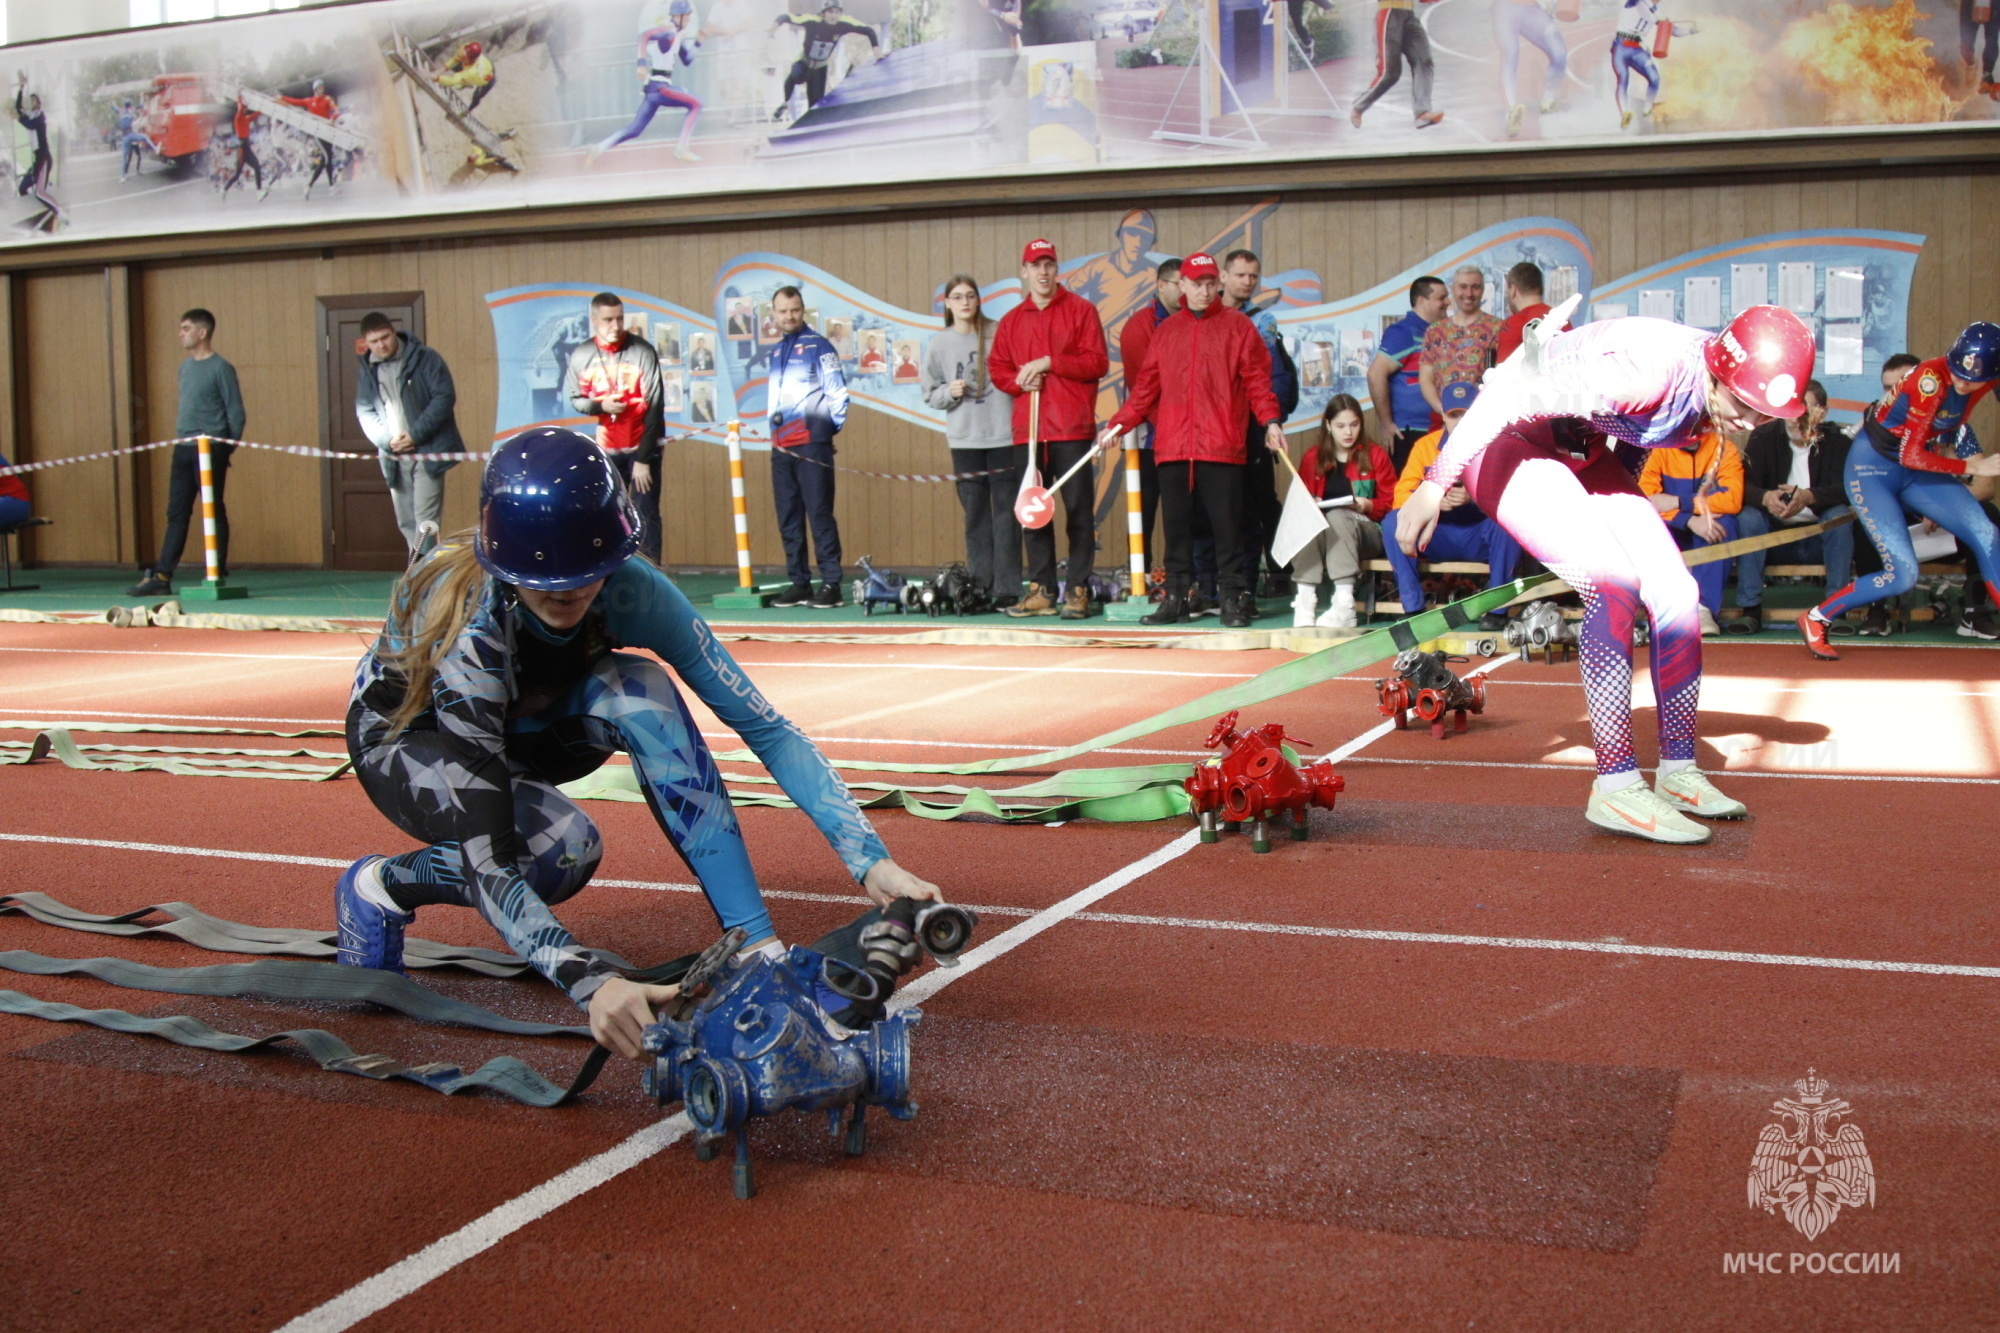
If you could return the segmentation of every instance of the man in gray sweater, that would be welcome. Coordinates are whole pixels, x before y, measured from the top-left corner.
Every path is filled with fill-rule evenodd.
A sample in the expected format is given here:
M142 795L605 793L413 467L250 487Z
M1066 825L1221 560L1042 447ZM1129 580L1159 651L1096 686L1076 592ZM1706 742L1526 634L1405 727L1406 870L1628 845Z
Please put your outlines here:
M1018 604L1023 575L1022 534L1013 508L1027 457L1027 446L1013 443L1012 397L992 384L985 367L994 325L984 316L976 283L963 275L953 278L945 294L946 328L931 339L924 352L921 387L927 405L943 412L954 473L992 473L956 482L964 517L968 566L975 577L986 582L999 609Z
M179 368L176 438L190 441L173 447L165 528L159 559L127 593L138 597L172 593L171 580L184 550L192 514L201 490L196 446L189 437L210 435L219 573L227 576L229 527L223 492L233 445L223 442L241 439L245 426L244 406L233 366L211 348L216 317L205 308L187 310L178 323L178 339L187 356Z

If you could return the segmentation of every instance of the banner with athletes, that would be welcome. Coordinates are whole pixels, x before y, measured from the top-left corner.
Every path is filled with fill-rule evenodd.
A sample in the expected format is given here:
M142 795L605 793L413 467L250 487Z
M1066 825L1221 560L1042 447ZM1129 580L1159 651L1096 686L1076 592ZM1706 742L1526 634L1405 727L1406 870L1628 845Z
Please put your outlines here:
M795 194L855 183L1040 176L1100 168L1500 150L1509 143L1613 148L1659 136L1726 138L1815 134L1992 123L2000 112L1992 6L1812 0L962 0L381 0L38 44L15 51L1 166L15 188L14 227L0 230L0 246L34 245L52 237L131 236L609 201L764 190Z

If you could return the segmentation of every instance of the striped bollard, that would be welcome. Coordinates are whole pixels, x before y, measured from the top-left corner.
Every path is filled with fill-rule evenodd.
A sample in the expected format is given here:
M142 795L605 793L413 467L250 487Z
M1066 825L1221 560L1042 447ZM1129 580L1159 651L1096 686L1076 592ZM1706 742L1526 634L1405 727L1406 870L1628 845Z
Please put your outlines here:
M212 450L211 438L202 434L196 441L206 580L200 587L185 589L179 594L182 599L211 600L241 599L249 597L249 590L243 587L225 585L220 572Z
M1136 432L1127 432L1123 451L1128 533L1130 586L1128 600L1106 604L1105 619L1112 621L1137 621L1154 610L1147 600L1148 593L1143 521L1144 517L1139 450L1134 443Z
M737 587L735 591L716 594L712 600L714 606L722 608L763 608L767 599L756 590L752 570L741 440L741 421L733 419L727 423L726 436L734 533L736 546Z

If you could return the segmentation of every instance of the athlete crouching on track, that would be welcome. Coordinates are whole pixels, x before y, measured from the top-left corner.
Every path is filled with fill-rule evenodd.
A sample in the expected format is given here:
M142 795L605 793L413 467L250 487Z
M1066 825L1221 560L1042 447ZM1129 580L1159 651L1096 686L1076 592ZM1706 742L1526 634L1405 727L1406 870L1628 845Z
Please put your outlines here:
M1711 427L1729 434L1804 412L1800 391L1812 374L1815 341L1792 313L1767 305L1744 311L1717 335L1644 316L1597 322L1536 341L1487 376L1485 387L1398 516L1396 539L1408 555L1425 549L1435 528L1442 496L1462 475L1476 503L1583 599L1579 656L1598 770L1585 817L1606 830L1668 843L1706 843L1711 832L1685 816L1732 820L1747 813L1744 804L1721 793L1694 765L1702 659L1697 586L1666 527L1608 446L1612 438L1643 448L1678 447ZM1660 763L1652 790L1641 779L1631 739L1632 630L1641 601L1651 618L1650 667L1658 715Z
M676 987L634 984L585 951L549 911L588 883L603 856L598 829L556 786L598 769L616 750L628 752L655 820L699 881L724 929L743 928L749 951L780 949L721 776L675 685L656 662L613 649L627 646L656 652L719 718L743 737L879 906L899 897L938 899L938 888L897 866L835 772L810 740L761 696L673 582L636 552L639 518L610 463L593 443L569 430L539 429L508 440L490 458L482 483L479 529L414 565L397 586L385 630L357 670L346 727L349 752L368 798L394 825L427 846L397 856L364 856L341 875L336 891L339 963L401 971L404 927L429 903L475 907L519 955L588 1011L593 1037L618 1054L637 1058L642 1031Z

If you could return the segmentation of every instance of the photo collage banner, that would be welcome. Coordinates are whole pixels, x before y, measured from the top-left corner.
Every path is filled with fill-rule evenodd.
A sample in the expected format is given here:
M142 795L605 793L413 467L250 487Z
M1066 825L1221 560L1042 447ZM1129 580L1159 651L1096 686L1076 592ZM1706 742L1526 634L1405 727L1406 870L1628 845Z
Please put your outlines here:
M0 246L97 236L139 236L756 191L790 194L809 212L814 192L843 185L1026 177L1092 169L1482 151L1551 144L1610 148L1656 136L1769 137L1776 157L1786 134L1990 124L2000 112L1992 80L1998 24L1961 23L1955 5L1897 0L852 0L552 0L509 3L380 2L147 29L11 49L10 127L0 164L15 187L15 214Z

